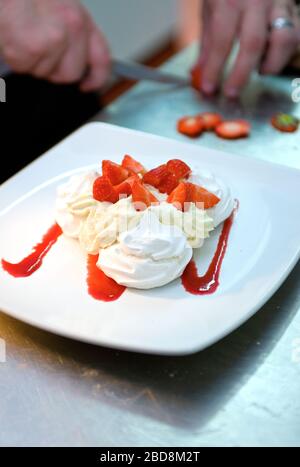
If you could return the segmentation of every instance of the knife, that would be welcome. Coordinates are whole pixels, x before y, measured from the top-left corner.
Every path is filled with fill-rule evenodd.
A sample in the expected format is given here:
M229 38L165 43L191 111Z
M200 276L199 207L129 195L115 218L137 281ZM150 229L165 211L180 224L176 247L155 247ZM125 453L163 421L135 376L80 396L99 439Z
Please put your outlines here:
M146 66L140 64L127 62L116 59L112 61L112 72L116 75L128 79L137 81L144 80L152 81L167 84L172 84L180 86L190 86L190 81L188 78L180 77L180 76L168 73ZM10 67L4 63L1 63L1 72L0 76L7 74L11 71ZM83 79L90 72L88 67L83 76Z
M166 84L173 84L181 86L190 86L190 79L182 77L159 70L150 67L135 63L118 60L112 60L112 70L114 74L123 78L134 80L145 80L158 82Z

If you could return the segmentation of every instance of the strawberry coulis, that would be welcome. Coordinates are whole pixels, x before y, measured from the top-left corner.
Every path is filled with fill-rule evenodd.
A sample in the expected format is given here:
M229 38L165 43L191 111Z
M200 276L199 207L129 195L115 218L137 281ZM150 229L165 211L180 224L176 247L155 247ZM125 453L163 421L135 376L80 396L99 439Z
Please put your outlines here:
M105 273L97 267L97 263L99 255L88 255L87 266L88 273L87 278L88 292L94 299L108 302L116 300L122 295L126 288L125 286L120 285L112 279L105 275Z
M231 229L238 206L238 202L230 217L225 220L215 253L206 273L202 276L198 275L197 267L194 260L191 260L187 266L181 277L182 283L186 291L195 295L200 295L211 294L215 292L219 285L219 277L222 264L225 254Z
M229 218L224 223L215 254L206 273L202 276L198 276L197 268L195 263L192 259L187 266L182 276L182 284L187 292L198 295L209 294L215 292L219 284L219 275L226 250L229 236L238 205ZM15 277L27 277L31 275L41 267L44 258L61 235L62 231L58 224L54 224L46 233L41 240L33 249L31 254L18 263L10 263L3 259L1 261L2 267L6 272ZM104 274L104 272L97 267L97 263L99 255L88 255L87 266L87 278L88 292L94 299L108 302L116 300L122 295L126 288Z
M43 237L41 242L36 245L33 249L31 254L26 257L18 263L10 263L3 259L1 261L3 269L11 275L15 277L27 277L31 275L41 267L44 258L47 254L51 248L56 242L62 233L62 231L58 224L55 223L46 233Z

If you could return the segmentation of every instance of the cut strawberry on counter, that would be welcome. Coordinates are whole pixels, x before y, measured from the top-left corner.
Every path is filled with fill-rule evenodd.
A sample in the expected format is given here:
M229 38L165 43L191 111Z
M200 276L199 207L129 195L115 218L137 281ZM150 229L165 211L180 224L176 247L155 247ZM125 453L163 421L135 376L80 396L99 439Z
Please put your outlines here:
M164 178L169 172L166 164L163 164L147 172L143 177L143 182L150 185L154 186L155 188L159 188L158 187Z
M125 155L122 161L122 167L128 170L129 172L139 174L144 174L146 171L142 164L141 164L132 157L129 155Z
M203 121L204 129L204 130L208 131L212 131L213 130L222 122L222 118L220 114L216 113L209 112L205 112L200 114L199 115Z
M272 126L276 129L282 132L295 132L298 128L299 124L299 120L295 117L291 115L282 113L277 113L272 117L271 122Z
M96 179L93 185L93 196L95 200L102 202L109 202L114 203L118 201L118 196L112 184L108 178L104 176L101 176Z
M102 172L103 176L109 179L112 184L113 185L117 185L121 183L128 178L129 174L128 170L116 163L112 162L108 160L103 160L102 163Z
M234 120L230 121L225 121L220 123L215 129L216 134L220 137L226 139L236 139L249 136L250 131L251 127L249 123L247 121L241 120Z
M154 195L145 187L141 181L139 181L135 180L132 185L132 200L134 204L135 202L135 209L138 211L142 211L144 210L152 204L154 203L158 203L158 201Z
M202 90L201 89L202 75L201 70L199 65L197 64L191 69L190 73L191 79L191 83L192 87L198 91Z
M183 212L184 206L185 201L186 203L187 195L187 190L186 183L182 182L180 182L176 189L172 191L172 193L168 196L167 201L169 203L174 204L174 205L178 210L182 210Z
M167 162L167 167L168 171L174 175L178 181L189 176L191 172L191 168L184 162L179 159L172 159Z
M189 202L199 203L203 204L204 209L207 209L211 208L217 204L220 200L216 195L210 192L204 188L198 185L191 183L187 182L186 185L187 194L186 197L186 201Z
M196 137L200 135L203 131L204 129L204 124L202 118L199 116L188 116L181 118L177 123L177 128L178 132L187 136L192 137Z

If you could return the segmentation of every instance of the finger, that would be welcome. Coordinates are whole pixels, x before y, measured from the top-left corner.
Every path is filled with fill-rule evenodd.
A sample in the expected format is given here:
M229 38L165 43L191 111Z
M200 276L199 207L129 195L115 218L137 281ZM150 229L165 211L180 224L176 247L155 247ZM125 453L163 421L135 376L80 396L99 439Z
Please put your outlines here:
M281 5L277 5L271 10L270 23L280 17L286 18L292 20L295 24L295 28L274 29L270 32L267 52L261 67L261 73L266 74L274 74L279 73L290 60L297 47L299 39L298 35L299 33L299 21L295 14L291 14L291 9Z
M67 15L65 19L68 35L67 48L57 67L50 76L50 81L58 83L66 83L79 82L87 66L88 52L88 22L85 13L81 10L73 10L67 11Z
M209 50L209 23L211 10L210 7L210 2L203 2L202 9L202 28L201 41L200 52L199 57L197 63L201 68L203 64L204 64L208 56Z
M51 76L58 67L63 57L66 52L68 43L67 36L64 30L59 31L52 31L45 35L47 38L48 43L48 47L50 47L51 53L44 56L34 65L30 71L31 74L37 77L46 79Z
M88 76L84 78L80 84L80 88L83 92L87 92L99 89L103 86L108 79L110 74L110 55L108 47L106 42L101 32L96 25L95 26L92 22L91 27L89 41L89 46L88 61L89 71Z
M255 8L249 8L245 11L241 26L240 43L239 52L232 71L224 86L224 93L229 97L237 97L240 93L242 88L247 82L252 71L258 66L264 51L267 40L268 10L266 7L266 2L260 2L255 5Z
M220 2L216 8L211 13L206 36L206 41L208 44L209 50L205 50L204 62L202 65L202 90L204 93L211 94L217 89L220 79L222 70L232 47L237 29L240 12L238 8L231 7L228 3Z

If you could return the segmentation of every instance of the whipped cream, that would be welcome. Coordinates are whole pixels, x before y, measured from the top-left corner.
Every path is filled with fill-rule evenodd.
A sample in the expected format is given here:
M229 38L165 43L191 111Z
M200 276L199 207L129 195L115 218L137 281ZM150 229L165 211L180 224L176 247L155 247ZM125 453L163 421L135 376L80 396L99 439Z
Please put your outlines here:
M194 169L192 173L188 180L190 182L198 185L203 187L220 198L220 201L212 208L206 210L207 215L213 220L214 227L216 227L230 216L234 208L234 200L232 196L229 188L224 181L214 176L211 172L198 169Z
M65 184L58 187L57 191L56 208L55 218L65 235L74 238L78 238L81 227L83 223L89 214L92 207L98 204L98 203L93 197L92 191L94 182L98 176L97 172L94 171L72 176Z
M186 237L188 242L192 248L200 248L203 244L205 238L209 237L209 234L214 228L213 220L209 216L206 210L198 209L195 204L191 204L189 210L185 212L179 210L171 204L164 201L159 205L150 207L149 211L153 212L164 225L173 225L180 229Z
M136 211L132 202L132 196L120 199L116 204L106 203L98 203L91 208L86 220L82 223L79 234L79 238L80 244L85 251L90 254L97 254L101 248L106 248L115 243L118 239L119 234L136 226L139 222L143 213Z
M147 289L162 286L181 276L185 268L191 259L193 251L181 229L175 226L162 224L157 217L150 209L143 213L138 225L132 229L120 234L117 243L101 251L99 257L97 265L106 275L112 278L118 283L125 286L141 289Z

